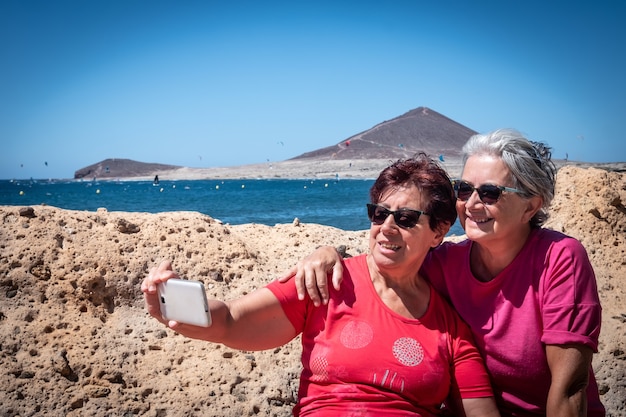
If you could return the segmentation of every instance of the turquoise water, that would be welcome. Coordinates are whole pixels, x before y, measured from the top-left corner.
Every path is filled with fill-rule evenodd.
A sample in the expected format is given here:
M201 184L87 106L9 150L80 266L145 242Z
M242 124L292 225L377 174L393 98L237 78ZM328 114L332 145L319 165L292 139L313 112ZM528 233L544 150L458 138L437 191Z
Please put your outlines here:
M369 200L369 189L373 183L372 179L328 180L264 180L195 180L163 181L157 186L148 181L0 181L0 205L30 205L45 204L66 209L94 211L101 207L111 211L146 212L154 213L173 211L197 211L230 224L258 223L269 225L292 222L297 216L302 223L314 223L336 227L345 230L363 230L369 228L365 205ZM451 229L451 234L463 234L458 222Z

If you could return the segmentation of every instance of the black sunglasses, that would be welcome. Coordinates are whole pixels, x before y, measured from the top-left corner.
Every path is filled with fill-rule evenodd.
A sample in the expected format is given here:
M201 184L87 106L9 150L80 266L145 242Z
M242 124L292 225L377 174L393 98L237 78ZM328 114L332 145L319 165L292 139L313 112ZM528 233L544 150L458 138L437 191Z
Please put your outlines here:
M382 206L374 204L367 203L368 216L371 222L376 225L382 225L390 215L392 215L397 226L404 228L413 228L418 223L419 219L422 214L429 214L423 211L408 209L401 209L396 211L392 211Z
M495 204L501 197L503 191L515 193L523 193L523 191L508 187L489 184L485 184L475 187L466 181L458 180L453 181L453 187L457 198L462 201L467 201L476 190L480 199L484 204L489 205Z

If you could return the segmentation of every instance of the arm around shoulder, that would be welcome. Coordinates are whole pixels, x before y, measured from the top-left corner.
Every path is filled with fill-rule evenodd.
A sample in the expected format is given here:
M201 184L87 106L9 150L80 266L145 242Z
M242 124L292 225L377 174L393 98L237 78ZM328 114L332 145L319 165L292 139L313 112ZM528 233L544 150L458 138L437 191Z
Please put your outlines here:
M289 270L289 274L279 278L279 282L286 282L293 276L299 299L303 300L307 294L315 305L327 304L329 299L329 294L328 275L332 270L332 283L334 288L338 290L340 286L342 279L343 268L341 262L341 257L335 248L331 246L322 246L306 257L299 261L295 267Z

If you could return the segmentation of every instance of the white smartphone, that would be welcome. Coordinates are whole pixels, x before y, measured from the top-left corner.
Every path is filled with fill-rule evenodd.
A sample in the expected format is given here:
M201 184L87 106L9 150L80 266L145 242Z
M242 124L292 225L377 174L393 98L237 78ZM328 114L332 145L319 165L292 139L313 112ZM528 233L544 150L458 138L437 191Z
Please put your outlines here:
M203 283L198 281L178 279L170 279L157 286L160 303L160 310L164 319L208 328L211 324L211 317L209 308Z

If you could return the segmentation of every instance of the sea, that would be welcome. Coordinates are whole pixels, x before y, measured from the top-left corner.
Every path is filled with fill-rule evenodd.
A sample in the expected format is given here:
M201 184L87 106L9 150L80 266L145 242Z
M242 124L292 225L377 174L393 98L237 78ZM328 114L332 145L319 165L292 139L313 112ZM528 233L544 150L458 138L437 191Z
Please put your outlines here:
M302 223L314 223L351 231L368 229L370 225L366 211L366 204L369 200L369 191L374 179L242 179L238 180L161 180L157 185L151 181L45 180L0 180L0 205L26 206L43 204L65 209L95 211L99 208L105 208L109 211L143 212L156 213L175 211L196 211L232 225L254 223L272 226L277 224L292 223L296 217ZM457 220L448 235L462 235L463 230Z

